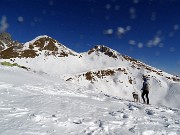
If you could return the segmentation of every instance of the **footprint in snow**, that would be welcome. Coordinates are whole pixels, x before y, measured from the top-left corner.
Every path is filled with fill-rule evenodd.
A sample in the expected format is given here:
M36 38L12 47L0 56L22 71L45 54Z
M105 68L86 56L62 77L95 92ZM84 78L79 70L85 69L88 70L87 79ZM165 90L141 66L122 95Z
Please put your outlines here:
M108 113L112 116L117 116L117 113L113 111Z
M142 108L143 107L130 103L127 105L130 111L131 109L132 111L135 110L141 110Z
M39 115L31 114L29 115L29 119L30 119L36 122L40 122L42 119L43 118Z
M82 124L82 121L80 120L74 120L73 123L76 124Z
M165 122L167 123L163 123L164 127L168 127L172 124Z
M148 115L154 115L155 113L153 110L147 109L145 110Z
M136 126L132 126L134 127L129 128L129 131L133 133L135 133L135 130L133 130L137 127Z
M124 114L123 113L122 118L127 119L125 118L129 118L129 115L128 114Z
M114 116L119 116L124 113L124 110L120 110L116 111L113 111L109 112L109 115Z
M175 120L175 124L180 124L180 120Z
M76 124L82 124L82 119L78 118L69 118L68 121L73 123Z
M163 115L163 116L160 117L165 121L165 122L169 120L168 119L167 117Z
M108 113L112 116L118 116L124 119L130 118L130 116L126 113L122 112L124 111L119 111L115 112L113 111Z

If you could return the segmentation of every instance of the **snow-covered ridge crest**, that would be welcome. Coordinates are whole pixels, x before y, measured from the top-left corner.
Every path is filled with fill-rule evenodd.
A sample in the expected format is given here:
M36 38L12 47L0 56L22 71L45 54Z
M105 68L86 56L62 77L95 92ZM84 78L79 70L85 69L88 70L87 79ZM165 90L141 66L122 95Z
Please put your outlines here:
M120 55L121 54L116 51L104 45L96 45L96 46L88 51L88 53L89 55L94 52L99 53L99 52L104 53L104 54L109 56L110 57L114 58L118 58Z
M51 37L46 35L41 35L43 36L39 36L32 40L24 44L23 50L24 49L33 49L41 51L43 50L56 52L59 53L65 53L62 55L67 56L68 56L67 52L68 53L72 55L76 55L77 53L74 51L68 48L62 44L60 43L56 40Z
M0 57L3 59L10 59L15 62L15 59L19 59L25 58L25 60L16 60L16 62L19 62L25 66L29 67L29 64L24 64L26 63L30 63L32 62L31 58L35 60L32 61L38 61L39 63L36 62L37 66L42 68L42 65L47 65L53 62L53 65L55 62L57 67L64 67L64 63L66 65L67 70L63 70L59 69L56 73L63 74L70 73L75 73L87 72L93 69L100 70L104 68L113 67L115 68L120 67L126 67L139 70L139 72L145 70L149 73L154 73L161 76L166 77L166 79L171 79L175 81L180 81L179 77L173 77L173 76L162 71L130 57L125 55L123 55L116 51L104 45L97 45L88 51L84 53L77 53L63 45L56 40L49 36L45 35L41 35L30 41L25 43L24 45L13 45L6 49L1 52L0 53ZM64 59L63 58L63 63L60 59L54 60L54 58L59 58L61 59L63 57L68 57L70 58ZM5 39L10 37L5 35ZM73 72L71 72L71 71L73 67ZM22 61L26 61L27 62L22 62ZM51 68L53 69L52 70L57 70L55 69ZM40 68L38 68L37 69L33 69L36 70ZM50 72L47 73L51 73L51 71Z
M35 41L40 39L43 38L53 38L47 35L41 35L37 37L30 41L28 42L35 42Z
M78 54L74 51L68 48L60 43L56 40L46 35L43 36L39 36L32 40L28 42L27 42L23 45L19 46L13 45L8 48L4 50L0 53L1 58L5 59L16 58L33 58L37 57L41 55L47 56L52 55L56 57L67 57L68 55L72 55L74 56Z

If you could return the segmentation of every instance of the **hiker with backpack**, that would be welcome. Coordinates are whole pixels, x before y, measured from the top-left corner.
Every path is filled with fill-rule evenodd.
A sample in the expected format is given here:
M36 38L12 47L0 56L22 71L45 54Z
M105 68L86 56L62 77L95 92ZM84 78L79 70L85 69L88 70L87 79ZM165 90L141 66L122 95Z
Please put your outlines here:
M149 96L148 98L149 90L149 85L148 81L146 77L143 77L143 81L144 79L142 90L141 88L142 92L141 96L142 98L144 103L149 104ZM145 100L144 96L146 96L147 103Z

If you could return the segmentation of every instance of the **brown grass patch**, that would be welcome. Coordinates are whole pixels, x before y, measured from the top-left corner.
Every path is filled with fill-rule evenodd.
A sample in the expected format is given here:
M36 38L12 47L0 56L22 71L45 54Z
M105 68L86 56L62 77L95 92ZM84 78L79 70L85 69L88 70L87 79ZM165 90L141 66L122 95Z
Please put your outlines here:
M29 58L34 58L39 55L36 54L36 51L32 50L25 50L21 52L19 53L21 53L20 57L25 57L26 58L31 57Z
M19 53L15 52L13 49L13 47L9 47L9 48L1 52L0 51L0 56L2 59L6 59L15 58L19 56Z
M87 72L85 75L86 79L90 81L94 80L93 79L93 77L92 72Z

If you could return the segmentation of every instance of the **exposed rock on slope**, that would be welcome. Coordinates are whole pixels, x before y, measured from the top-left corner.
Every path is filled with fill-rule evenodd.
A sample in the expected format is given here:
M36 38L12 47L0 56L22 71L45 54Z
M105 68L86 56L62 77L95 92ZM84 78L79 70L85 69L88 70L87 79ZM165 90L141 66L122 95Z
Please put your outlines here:
M92 52L99 52L103 53L108 56L114 58L118 58L119 54L117 52L110 48L103 45L98 45L88 51L89 56Z
M95 71L89 71L85 73L77 75L74 76L74 79L78 79L79 82L83 77L83 81L84 79L90 81L91 83L97 81L99 80L97 79L103 79L109 76L110 76L110 77L115 75L116 73L120 72L126 74L127 74L126 69L124 68L119 68L115 69L106 69ZM69 78L65 81L68 81L73 80L72 76L71 78Z
M13 41L10 34L5 32L3 33L1 33L0 36L0 52L12 46L18 47L22 45L17 41Z
M30 49L36 51L36 52L41 51L39 52L44 51L45 51L45 55L47 56L49 55L53 55L59 57L67 57L69 55L74 55L74 56L76 55L75 52L69 49L63 45L61 44L56 40L50 37L46 36L40 36L31 41L26 43L25 45L25 49Z

